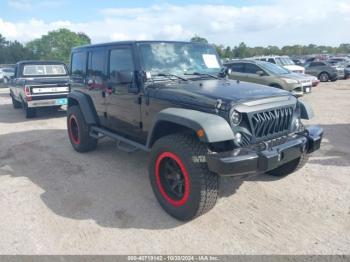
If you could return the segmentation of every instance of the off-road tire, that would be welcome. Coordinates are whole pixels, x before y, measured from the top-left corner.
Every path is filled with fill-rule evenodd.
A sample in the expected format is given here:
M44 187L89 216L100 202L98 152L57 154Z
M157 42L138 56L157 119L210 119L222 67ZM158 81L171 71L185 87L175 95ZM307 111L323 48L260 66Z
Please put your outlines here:
M330 78L329 74L327 72L323 72L319 74L318 79L322 82L329 82Z
M149 165L149 174L151 185L156 197L160 204L166 212L178 220L187 221L199 216L210 210L215 206L218 196L218 175L209 170L205 158L207 151L206 146L195 137L190 135L180 133L167 136L161 138L156 142L152 148ZM158 164L158 178L159 176L159 158L165 154L171 154L178 160L177 164L180 164L186 169L189 183L188 190L188 198L179 204L169 200L169 196L162 191L156 172ZM184 196L186 193L186 186L185 188Z
M283 177L295 172L304 167L305 165L308 161L310 154L305 154L305 153L300 156L300 157L285 164L279 167L268 172L267 173L267 174L278 177Z
M82 153L92 151L96 149L97 145L97 139L90 136L90 126L86 123L79 106L72 106L68 108L67 115L67 129L69 138L72 145L74 149L78 152Z
M22 106L21 102L18 101L11 95L12 102L13 108L17 109L22 107Z
M26 118L28 119L35 118L37 113L36 109L34 108L29 108L27 104L22 100L21 106L24 112Z

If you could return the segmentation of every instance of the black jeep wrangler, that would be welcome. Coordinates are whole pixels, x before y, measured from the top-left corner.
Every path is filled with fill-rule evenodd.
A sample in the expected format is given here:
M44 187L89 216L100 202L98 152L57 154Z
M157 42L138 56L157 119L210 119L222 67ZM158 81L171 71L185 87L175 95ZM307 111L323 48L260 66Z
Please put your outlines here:
M86 152L96 149L98 139L105 136L115 139L119 148L131 152L137 150L150 151L149 170L150 181L155 194L162 207L172 216L181 220L189 220L206 212L215 205L218 195L218 180L220 176L239 176L257 173L266 173L276 176L285 176L302 167L311 153L320 148L323 132L319 127L304 127L300 119L309 119L313 116L311 109L288 92L270 87L226 79L227 70L223 68L214 48L210 45L182 42L132 41L79 47L73 50L71 60L71 85L72 91L68 96L68 114L67 121L69 138L75 150L79 152Z

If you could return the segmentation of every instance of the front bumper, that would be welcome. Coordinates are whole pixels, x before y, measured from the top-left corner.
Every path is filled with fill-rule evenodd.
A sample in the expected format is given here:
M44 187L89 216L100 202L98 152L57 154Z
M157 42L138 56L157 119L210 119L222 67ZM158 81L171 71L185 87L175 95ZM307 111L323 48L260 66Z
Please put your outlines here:
M209 170L223 176L236 176L267 172L300 157L303 154L309 154L319 149L323 135L323 129L316 126L312 126L307 129L305 133L296 135L290 138L283 144L260 151L246 148L236 149L232 151L219 153L209 153L207 156L207 162Z

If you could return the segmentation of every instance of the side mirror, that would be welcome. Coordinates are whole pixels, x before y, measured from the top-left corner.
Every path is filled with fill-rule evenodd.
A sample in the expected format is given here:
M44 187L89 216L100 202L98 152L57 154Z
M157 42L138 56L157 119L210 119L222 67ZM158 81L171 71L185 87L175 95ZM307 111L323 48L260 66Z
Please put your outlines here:
M232 73L232 69L228 67L224 66L223 66L220 71L219 76L222 77L226 77Z
M259 76L263 76L266 74L262 71L260 70L255 73Z

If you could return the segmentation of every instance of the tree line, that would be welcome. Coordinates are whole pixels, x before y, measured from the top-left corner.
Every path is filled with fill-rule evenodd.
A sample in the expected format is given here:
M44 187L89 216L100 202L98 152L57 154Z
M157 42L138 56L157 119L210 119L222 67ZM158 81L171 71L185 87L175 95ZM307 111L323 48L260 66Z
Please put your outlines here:
M220 57L224 59L240 58L244 58L256 56L269 55L279 55L298 56L302 56L316 54L350 54L350 44L347 43L341 44L337 47L318 45L313 44L305 45L290 45L280 48L277 46L270 46L264 47L260 46L256 47L248 47L243 41L238 45L233 47L221 45L214 45ZM202 37L198 36L194 36L191 40L193 42L208 43L208 40Z
M23 44L17 41L7 41L0 33L0 64L13 64L21 60L55 60L64 61L65 63L69 63L71 50L74 47L89 44L91 43L91 39L84 33L76 33L66 29L61 29L52 31L38 39L36 39L25 44Z
M60 30L51 31L39 38L24 44L17 41L7 41L0 33L0 64L13 64L21 60L61 60L69 64L71 48L92 43L90 37L84 33L76 33L66 29L58 29ZM298 56L324 53L331 54L335 54L339 53L346 54L350 54L350 44L342 44L337 47L317 45L313 44L305 45L289 45L281 48L277 46L270 46L264 47L260 46L256 47L249 47L243 42L238 45L233 47L214 44L215 47L220 57L224 59L242 58L265 55L279 55ZM199 36L195 36L190 40L193 42L208 43L208 40Z

